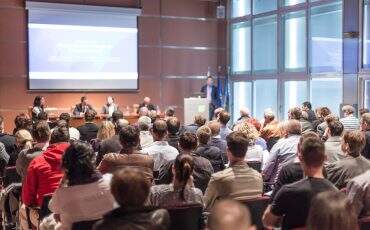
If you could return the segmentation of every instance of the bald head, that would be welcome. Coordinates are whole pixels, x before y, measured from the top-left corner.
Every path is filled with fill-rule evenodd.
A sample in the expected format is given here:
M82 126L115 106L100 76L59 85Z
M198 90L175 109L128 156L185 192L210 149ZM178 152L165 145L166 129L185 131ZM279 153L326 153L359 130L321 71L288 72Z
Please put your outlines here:
M242 204L236 201L232 200L222 200L217 202L213 208L210 215L208 224L209 229L214 230L226 230L230 229L237 230L245 230L249 229L249 230L253 229L251 221L250 211Z
M147 104L148 104L152 101L151 100L149 97L145 97L144 99L144 103Z

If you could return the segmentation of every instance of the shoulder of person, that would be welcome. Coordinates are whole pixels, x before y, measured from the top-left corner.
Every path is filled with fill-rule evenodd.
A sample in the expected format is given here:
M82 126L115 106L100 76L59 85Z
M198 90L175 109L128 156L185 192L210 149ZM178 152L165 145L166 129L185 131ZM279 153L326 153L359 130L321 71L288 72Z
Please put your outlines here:
M231 167L230 167L228 168L227 168L221 171L217 172L213 174L212 175L213 180L218 181L223 179L228 176L230 176L230 175L232 172L233 171Z

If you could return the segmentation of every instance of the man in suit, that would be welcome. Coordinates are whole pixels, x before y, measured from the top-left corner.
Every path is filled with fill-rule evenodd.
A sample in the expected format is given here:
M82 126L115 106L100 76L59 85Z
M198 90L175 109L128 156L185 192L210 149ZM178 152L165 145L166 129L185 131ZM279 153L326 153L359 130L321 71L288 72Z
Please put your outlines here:
M117 104L114 103L114 98L112 96L108 96L107 101L107 103L103 105L102 110L102 114L106 114L109 116L107 117L112 117L112 114L119 109Z
M85 112L85 124L77 128L80 133L80 140L89 142L93 139L97 137L97 134L99 127L93 122L95 117L95 112L90 110L89 110Z
M149 110L148 111L154 110L158 110L157 109L155 105L151 103L151 99L149 97L145 97L143 101L139 106L138 114L140 109L140 108L145 107Z
M210 120L213 118L214 110L222 105L219 97L217 88L218 87L214 86L214 81L212 77L213 76L208 76L206 85L202 86L201 91L201 92L205 94L207 99L209 102L209 118Z
M91 111L95 113L96 113L96 112L90 104L88 104L88 100L86 96L82 96L84 97L81 97L81 103L77 104L76 105L73 112L74 115L82 115L86 113L87 111Z

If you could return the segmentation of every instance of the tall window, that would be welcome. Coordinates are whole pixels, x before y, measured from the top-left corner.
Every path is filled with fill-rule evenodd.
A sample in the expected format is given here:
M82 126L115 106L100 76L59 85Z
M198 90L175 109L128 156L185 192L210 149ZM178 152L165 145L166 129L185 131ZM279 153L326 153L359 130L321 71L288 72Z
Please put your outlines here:
M266 17L254 19L253 24L253 69L254 73L258 73L275 72L277 68L277 19L276 15Z
M311 72L315 73L320 72L342 72L342 1L332 3L311 8L310 22L310 41L311 53L310 57L311 67Z
M270 11L276 10L277 8L277 0L253 0L253 14L258 14Z
M239 109L244 106L250 109L252 108L252 83L250 82L235 82L233 88L233 104L234 102L233 109L233 118L235 122L238 117L239 113Z
M284 118L287 119L288 110L291 108L298 106L300 107L303 102L307 100L307 82L305 81L288 81L284 82Z
M339 115L339 108L342 101L342 78L313 78L311 81L311 102L314 108L315 107L325 106L329 107L332 112Z
M363 68L370 68L370 0L364 0L364 11L363 18L364 16L363 31Z
M233 18L238 17L240 17L248 15L251 13L251 0L232 0L231 2L232 8L231 13L232 11L232 16Z
M277 111L277 80L273 79L268 79L270 80L257 80L254 82L253 99L253 110L254 116L258 118L259 119L263 119L264 110L267 108L271 108L273 111Z
M251 70L251 31L250 22L243 22L241 23L237 23L232 25L232 71L235 73L247 72Z
M306 2L306 0L283 0L284 4L284 6L290 6L295 5Z
M286 72L295 71L304 71L306 66L306 20L304 11L297 11L299 12L288 13L283 16L284 51L284 67Z
M370 108L370 80L366 80L365 82L364 93L364 108Z

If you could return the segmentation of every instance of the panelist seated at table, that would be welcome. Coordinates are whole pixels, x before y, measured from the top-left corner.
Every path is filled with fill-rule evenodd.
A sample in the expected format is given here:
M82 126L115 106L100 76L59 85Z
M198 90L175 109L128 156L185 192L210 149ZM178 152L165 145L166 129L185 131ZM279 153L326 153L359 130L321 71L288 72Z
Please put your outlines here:
M119 110L119 108L117 104L115 104L114 99L112 96L108 96L107 99L107 103L103 105L102 110L102 114L108 115L108 117L112 117L112 115L115 111Z
M73 112L74 115L79 116L83 115L88 111L92 111L96 113L96 112L90 104L88 104L88 100L86 96L82 96L84 97L81 97L81 103L77 104L76 105Z
M151 103L151 99L149 97L145 97L142 103L139 105L138 112L139 113L140 108L145 107L150 111L153 110L157 110L157 106L155 106L155 105Z

